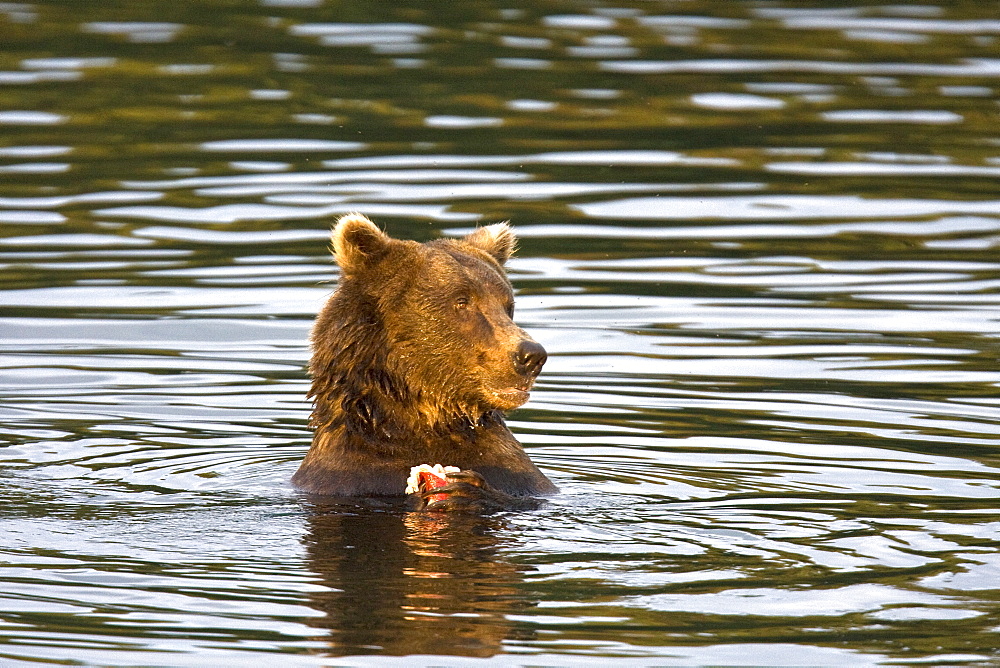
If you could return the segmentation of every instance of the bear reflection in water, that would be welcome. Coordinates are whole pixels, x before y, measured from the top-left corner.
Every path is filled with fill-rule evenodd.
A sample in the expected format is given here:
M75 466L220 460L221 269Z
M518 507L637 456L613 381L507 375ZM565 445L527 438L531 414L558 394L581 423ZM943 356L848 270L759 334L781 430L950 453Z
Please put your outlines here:
M363 215L350 214L337 221L332 236L334 257L341 269L340 284L318 316L312 333L313 355L311 361L314 436L311 448L291 481L305 492L343 497L403 496L410 468L424 463L457 466L462 471L448 475L449 485L410 497L414 509L487 511L536 507L536 497L558 491L532 462L504 423L503 411L522 406L546 358L545 350L513 322L513 291L503 269L517 241L505 222L483 227L460 239L440 239L423 244L389 237Z
M442 655L486 658L505 651L505 642L535 639L535 630L529 622L516 619L518 615L530 615L539 602L524 578L534 568L507 559L504 553L517 553L518 546L505 527L505 515L485 516L473 513L403 512L403 501L370 499L344 503L316 496L309 503L308 532L304 538L308 567L318 575L322 590L309 594L310 606L322 615L306 618L309 624L324 633L318 654L328 656L375 654L395 656Z

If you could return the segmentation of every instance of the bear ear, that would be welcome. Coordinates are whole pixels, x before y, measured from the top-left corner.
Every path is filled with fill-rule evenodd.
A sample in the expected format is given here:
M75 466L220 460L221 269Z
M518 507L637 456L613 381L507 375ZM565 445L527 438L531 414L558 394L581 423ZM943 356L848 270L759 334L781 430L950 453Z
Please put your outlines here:
M332 230L332 242L334 258L345 273L353 273L361 270L377 261L387 252L392 239L384 233L368 218L360 214L354 213L341 217Z
M478 228L464 238L464 242L484 251L496 259L499 264L503 265L515 251L517 241L512 229L506 221Z

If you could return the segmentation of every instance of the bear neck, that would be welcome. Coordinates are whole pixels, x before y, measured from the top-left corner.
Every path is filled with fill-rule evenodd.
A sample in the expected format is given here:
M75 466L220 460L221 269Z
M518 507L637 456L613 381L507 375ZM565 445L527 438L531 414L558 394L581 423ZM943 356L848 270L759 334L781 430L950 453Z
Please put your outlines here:
M450 410L425 406L418 396L383 369L370 367L362 371L351 369L314 384L313 394L315 405L311 421L315 431L314 442L335 443L339 449L388 456L403 453L412 453L415 449L446 450L478 440L486 432L497 428L506 429L502 413L496 409L473 411L456 407ZM337 388L333 393L317 391L316 384Z

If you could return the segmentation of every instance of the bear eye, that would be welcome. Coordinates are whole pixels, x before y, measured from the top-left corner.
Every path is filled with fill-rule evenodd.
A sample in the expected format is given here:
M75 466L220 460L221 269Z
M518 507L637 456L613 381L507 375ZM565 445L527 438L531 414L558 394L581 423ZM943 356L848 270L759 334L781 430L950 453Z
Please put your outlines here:
M455 304L458 309L467 309L469 305L470 301L468 297L463 296L459 297L455 300Z

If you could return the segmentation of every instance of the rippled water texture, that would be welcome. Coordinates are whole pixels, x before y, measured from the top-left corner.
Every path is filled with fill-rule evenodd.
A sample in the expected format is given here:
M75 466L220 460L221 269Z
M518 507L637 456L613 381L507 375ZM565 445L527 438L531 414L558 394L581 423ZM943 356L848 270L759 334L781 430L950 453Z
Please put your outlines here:
M1000 247L1000 24L994 3L621 1L339 3L332 0L85 2L0 2L0 664L133 666L388 665L991 665L1000 660L1000 460L998 450ZM480 518L421 515L303 498L287 482L309 444L306 362L310 321L337 279L326 248L330 221L349 210L366 213L398 237L427 240L509 217L522 239L510 271L518 293L518 321L551 352L531 403L510 415L511 426L563 493L538 512Z

